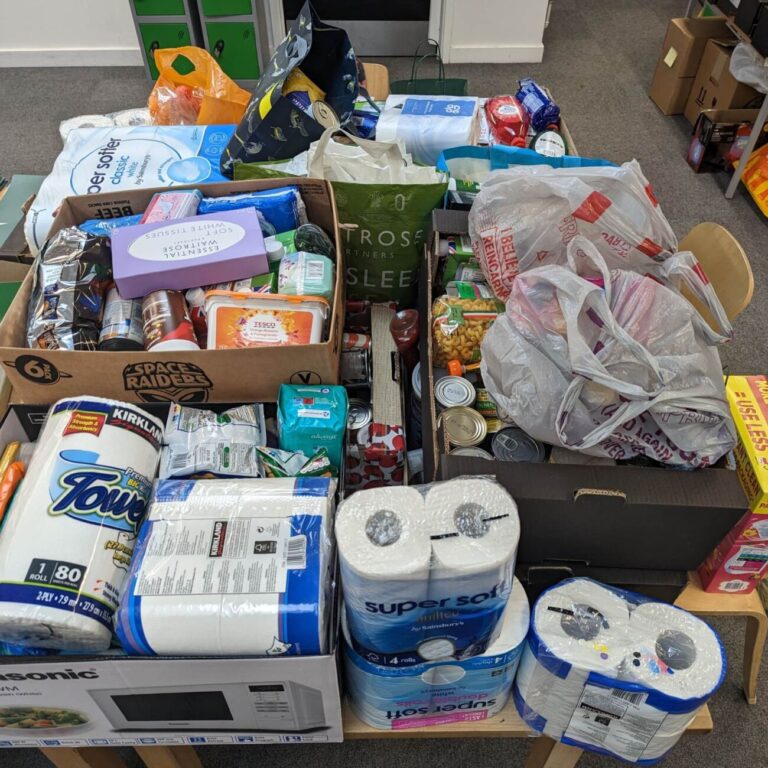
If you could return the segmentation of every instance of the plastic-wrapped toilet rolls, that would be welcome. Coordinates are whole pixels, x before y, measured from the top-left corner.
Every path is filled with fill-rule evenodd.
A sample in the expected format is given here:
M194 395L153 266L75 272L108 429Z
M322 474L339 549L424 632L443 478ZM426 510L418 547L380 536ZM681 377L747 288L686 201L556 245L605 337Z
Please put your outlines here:
M489 479L454 480L431 487L425 498L412 488L376 489L358 492L345 501L337 515L336 530L349 629L354 649L363 657L377 664L400 666L444 659L463 659L483 653L499 632L499 622L510 593L519 533L519 521L515 502L499 485Z
M157 467L163 434L162 422L133 405L95 397L86 396L58 401L52 407L0 538L0 637L2 641L41 648L100 651L109 648L112 624Z
M351 646L348 629L343 616L345 670L348 691L352 707L360 719L375 728L397 730L467 720L487 719L498 713L506 703L519 660L529 623L529 610L527 598L521 584L516 579L503 616L501 631L497 639L482 655L461 661L436 662L396 668L370 663L357 654Z
M329 527L334 507L335 481L327 478L250 479L197 481L165 480L158 483L146 521L141 531L126 590L117 615L116 631L127 652L148 655L303 655L326 653L331 596L332 544Z

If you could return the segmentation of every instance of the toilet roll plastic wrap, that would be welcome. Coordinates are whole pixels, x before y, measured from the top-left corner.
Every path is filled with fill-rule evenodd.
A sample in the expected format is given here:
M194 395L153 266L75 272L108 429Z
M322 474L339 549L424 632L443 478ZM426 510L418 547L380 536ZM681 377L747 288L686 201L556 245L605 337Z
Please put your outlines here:
M344 600L352 647L366 661L385 666L405 666L433 661L470 658L484 653L500 632L500 620L510 595L520 528L516 504L502 486L484 477L458 479L421 488L395 487L369 489L355 493L340 506L335 529L339 552Z
M528 629L530 613L527 597L521 583L516 578L503 617L500 635L482 655L460 661L426 663L396 668L374 664L362 658L352 647L345 616L342 611L344 666L350 703L357 716L372 727L387 730L395 730L444 724L459 721L488 719L499 713L507 702Z
M273 656L322 654L328 651L328 624L332 603L332 540L330 536L336 481L326 478L297 478L263 479L250 478L219 480L164 480L157 483L145 524L141 529L127 587L116 618L116 631L125 650L130 654L151 655Z
M680 738L700 708L722 684L726 670L726 656L718 635L704 622L682 609L635 594L608 587L588 579L568 579L540 595L532 610L530 629L512 692L518 712L533 730L565 743L646 766L658 763Z
M0 641L40 648L100 651L109 648L113 620L157 468L163 433L163 423L134 405L96 397L85 396L57 401L51 408L33 456L0 535Z

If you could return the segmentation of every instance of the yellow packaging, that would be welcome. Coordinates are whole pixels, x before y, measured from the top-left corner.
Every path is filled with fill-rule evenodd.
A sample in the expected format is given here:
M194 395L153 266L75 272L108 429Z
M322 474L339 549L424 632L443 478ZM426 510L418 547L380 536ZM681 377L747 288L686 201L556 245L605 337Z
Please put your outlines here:
M768 514L768 379L764 376L730 376L726 383L726 391L729 404L739 437L739 441L735 450L737 473L749 501L751 512L755 514Z

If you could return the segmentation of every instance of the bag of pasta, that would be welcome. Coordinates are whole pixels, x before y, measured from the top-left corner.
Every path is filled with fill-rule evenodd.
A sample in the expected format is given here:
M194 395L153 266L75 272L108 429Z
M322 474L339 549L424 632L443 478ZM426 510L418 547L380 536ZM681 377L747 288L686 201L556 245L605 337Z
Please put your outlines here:
M484 298L466 299L445 295L435 299L432 309L432 327L435 365L446 368L450 360L457 360L463 364L475 363L481 359L480 346L485 334L499 315L504 313L504 303L494 298Z

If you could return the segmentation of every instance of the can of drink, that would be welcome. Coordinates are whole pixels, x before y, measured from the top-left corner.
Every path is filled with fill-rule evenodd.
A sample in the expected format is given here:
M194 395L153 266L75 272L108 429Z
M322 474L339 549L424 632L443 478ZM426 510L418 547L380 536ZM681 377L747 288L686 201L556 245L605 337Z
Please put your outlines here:
M106 300L98 348L103 351L135 351L144 349L142 302L138 300L125 300L120 297L115 287L109 290Z
M534 463L544 462L546 458L546 451L544 446L519 428L514 426L504 428L495 434L493 438L491 448L494 455L499 461Z
M459 406L471 406L475 400L475 391L473 386L465 379L459 376L445 376L434 383L435 398L439 406L444 409Z
M196 339L186 300L182 292L161 290L150 293L143 299L142 306L144 341L145 349L156 351L188 351L200 349Z
M348 402L348 410L347 429L349 433L348 440L349 444L355 444L357 440L357 436L360 430L369 425L372 421L372 408L370 404L363 400L358 398L350 398Z
M465 406L449 407L440 414L439 421L443 426L448 440L451 445L458 447L469 447L479 445L487 435L487 428L485 420L477 411Z
M450 455L470 457L481 458L487 460L494 460L494 457L487 451L479 447L458 447L449 452Z

